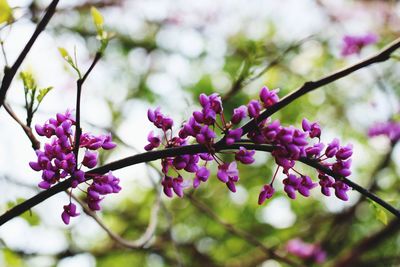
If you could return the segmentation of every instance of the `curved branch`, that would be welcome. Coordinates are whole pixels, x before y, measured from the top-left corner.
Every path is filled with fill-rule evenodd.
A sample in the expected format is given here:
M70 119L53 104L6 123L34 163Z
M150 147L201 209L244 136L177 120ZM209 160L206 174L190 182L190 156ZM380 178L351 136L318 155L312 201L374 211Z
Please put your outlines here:
M108 172L137 164L156 160L168 157L188 154L192 155L195 154L208 152L208 148L202 145L189 145L187 146L172 148L156 151L152 151L134 155L129 157L118 160L86 172L88 174L104 174ZM57 184L49 189L38 194L14 207L5 213L0 218L0 226L15 217L30 209L50 197L69 188L71 184L72 179L70 178ZM345 178L343 178L335 174L330 170L314 160L305 158L301 158L300 161L308 165L324 172L336 179L340 179L345 183L363 195L375 201L396 216L400 218L400 211L367 190L355 183ZM214 148L216 152L227 150L238 149L242 146L248 149L254 149L260 151L269 152L273 152L273 146L269 145L260 145L237 143L231 145L221 144L215 144ZM88 180L92 179L89 175L87 179Z
M26 57L36 40L40 34L46 27L48 23L54 14L56 10L59 0L53 0L50 5L49 5L45 14L41 21L38 24L34 32L29 40L16 60L14 64L10 68L6 66L4 72L4 76L1 84L0 91L0 109L3 104L8 90L14 77L20 66Z
M4 105L4 107L7 112L21 127L22 128L29 139L32 145L32 148L35 150L40 149L40 143L37 139L33 133L31 128L22 122L19 118L15 113L9 104L5 102Z
M151 210L150 218L149 223L145 231L138 239L134 240L128 240L123 238L123 237L116 233L106 226L104 222L100 219L96 213L88 208L85 202L80 199L72 194L72 198L79 203L83 210L86 214L94 219L97 223L109 236L113 240L120 245L126 248L133 249L141 248L145 246L150 240L153 236L157 226L159 209L160 209L161 197L160 193L158 193L157 198Z

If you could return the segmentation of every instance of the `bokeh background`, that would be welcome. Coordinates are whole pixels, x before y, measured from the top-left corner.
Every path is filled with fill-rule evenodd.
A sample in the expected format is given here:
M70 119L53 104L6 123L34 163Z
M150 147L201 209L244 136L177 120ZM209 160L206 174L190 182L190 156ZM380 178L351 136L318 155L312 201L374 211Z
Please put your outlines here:
M261 87L279 88L281 98L306 82L317 79L374 53L399 36L400 5L397 1L271 0L121 0L87 1L60 1L57 12L30 52L21 69L31 71L40 87L54 86L32 121L41 124L50 117L75 105L76 75L60 56L57 48L62 47L76 54L81 70L88 68L99 45L90 13L90 6L96 6L104 16L106 30L115 34L101 60L85 83L82 102L82 125L84 130L97 134L111 132L119 146L111 152L102 154L100 162L105 163L143 151L147 136L152 127L146 116L148 108L161 107L162 111L174 118L176 127L183 123L198 106L198 94L217 92L224 98L224 108L229 111L257 96ZM290 200L283 191L280 183L276 183L277 193L261 207L256 203L260 189L273 175L275 165L269 154L257 153L255 165L240 167L240 182L236 194L231 193L215 177L215 165L210 180L194 192L187 190L191 197L169 199L160 193L159 161L150 166L143 164L115 171L115 175L121 178L122 191L116 195L110 195L102 202L103 210L98 215L107 227L127 240L134 240L142 236L150 222L155 232L143 248L129 249L110 238L94 219L83 212L66 227L59 218L63 207L68 201L68 196L62 193L50 198L22 216L7 223L0 228L0 266L7 266L227 266L254 266L273 267L290 265L272 258L248 239L254 238L266 246L298 263L303 261L287 253L284 245L293 238L320 245L327 254L327 260L320 266L335 266L350 254L354 260L349 266L400 266L400 224L354 192L350 192L350 201L344 202L333 197L326 198L316 188L310 197ZM323 129L322 140L328 142L335 137L354 146L352 180L366 187L374 183L374 191L395 206L399 206L399 173L400 149L385 137L371 138L367 136L368 128L375 123L398 118L400 86L398 56L385 62L369 67L306 95L274 115L282 124L300 126L302 118L320 122ZM2 108L0 112L0 208L2 212L37 193L40 175L29 168L28 162L36 159L28 137ZM8 0L16 20L12 25L1 27L0 35L8 62L14 62L50 1ZM340 53L345 35L361 35L372 32L380 37L378 42L363 49L360 54L342 57ZM21 119L25 119L23 83L16 77L6 99ZM5 58L0 56L0 66L4 68Z

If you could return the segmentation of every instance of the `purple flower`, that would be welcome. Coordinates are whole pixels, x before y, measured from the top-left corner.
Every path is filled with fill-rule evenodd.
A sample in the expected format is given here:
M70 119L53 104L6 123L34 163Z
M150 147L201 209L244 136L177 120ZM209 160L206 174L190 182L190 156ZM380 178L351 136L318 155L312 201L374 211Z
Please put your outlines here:
M61 215L63 222L67 225L68 225L70 221L70 217L75 217L79 215L80 214L76 212L76 205L72 203L67 204L69 205L64 205L63 210L64 208L64 210Z
M279 102L279 98L277 94L278 90L277 89L269 91L268 87L263 87L260 92L259 96L261 100L263 103L264 108L267 108L278 102Z
M196 140L199 144L203 144L212 143L212 138L213 140L216 136L215 132L210 129L209 126L205 125L203 126L202 126L200 131L196 136Z
M393 143L396 142L400 139L400 123L398 122L393 121L389 121L387 122L377 123L372 126L369 130L368 132L368 136L372 137L376 136L383 135L387 136Z
M248 150L245 148L241 146L237 152L235 154L235 160L239 161L244 164L251 164L254 162L254 158L253 157L255 153L255 150Z
M199 101L203 108L204 109L209 109L213 110L216 114L220 114L222 111L223 110L222 105L222 101L220 96L216 93L214 93L209 96L208 96L203 93L199 95Z
M359 36L355 36L347 35L343 37L343 44L341 52L342 57L343 56L348 56L354 54L359 54L362 48L368 45L376 43L378 40L378 36L374 34L370 33L365 35Z
M46 124L43 126L41 126L37 124L36 126L35 124L35 129L37 133L41 136L47 136L45 137L49 138L56 133L55 132L56 126L52 124Z
M200 185L201 182L206 182L208 179L210 175L210 171L205 167L204 166L199 168L198 169L196 172L195 177L193 181L193 187L196 188Z
M348 200L347 191L350 189L348 185L341 181L337 180L333 185L334 190L335 189L335 196L344 201L346 201Z
M77 171L73 171L72 175L71 173L72 181L71 186L72 188L76 188L78 185L86 180L85 176L85 172L84 172L80 170L75 170Z
M93 177L93 183L88 187L87 192L87 200L89 208L95 211L102 209L99 204L103 198L100 197L112 193L117 193L122 189L119 185L120 180L113 175L110 170L107 175L97 176Z
M320 138L321 132L321 130L319 124L315 122L314 123L310 123L307 119L304 118L302 121L302 127L305 132L308 132L310 137L313 138L315 137Z
M259 195L258 202L259 205L262 205L265 201L266 199L270 199L273 195L275 191L271 184L267 184L265 185L264 185Z
M100 136L101 140L102 138L103 143L101 147L106 150L108 150L112 149L116 147L116 145L113 141L112 143L112 137L110 133L109 134L103 135Z
M349 145L342 147L337 151L335 155L338 160L347 160L352 155L353 151L352 152L353 146L351 144L347 144Z
M326 196L330 196L331 194L330 190L335 182L335 181L333 178L323 174L319 174L318 178L320 179L319 183L321 187L321 193L325 195Z
M243 132L241 128L239 128L232 130L228 130L228 131L225 136L225 141L227 145L231 145L236 141L240 140L241 136L242 136L242 132Z
M225 183L232 192L236 192L235 181L236 183L239 179L239 174L237 169L237 165L235 161L232 162L228 164L226 163L218 166L218 170L217 175L218 179L222 182Z
M305 150L307 157L313 158L311 157L316 157L320 156L321 153L324 147L324 144L322 143L318 143L306 148Z
M311 194L310 193L309 191L313 188L317 186L317 183L313 183L310 177L308 176L303 176L302 175L300 184L298 185L298 189L299 193L306 197L307 197Z
M154 134L152 130L148 135L147 139L149 143L143 148L147 151L150 151L154 149L155 148L159 147L161 140L159 136L154 136Z
M274 155L275 150L273 153L273 155L275 158L275 160L276 164L282 167L283 167L285 173L295 165L295 161L293 160L288 159L284 157L281 157Z
M329 158L330 158L334 157L338 150L339 150L340 146L339 140L336 138L330 143L329 143L325 151L325 155Z
M247 107L243 105L233 110L233 116L232 114L231 122L234 124L239 124L243 118L244 119L247 115Z
M278 120L276 120L274 121L262 129L263 136L265 137L268 142L273 143L275 142L276 137L280 131L281 129L280 121Z
M295 176L296 175L290 174L289 173L288 177L283 180L284 188L284 190L291 199L295 199L296 197L296 190L298 189L299 185L302 181L302 179Z
M173 195L172 188L172 184L173 178L169 176L165 175L162 180L161 183L163 187L163 191L165 195L171 198Z
M167 117L160 112L160 108L158 108L154 110L149 109L147 114L148 116L149 121L153 122L153 123L156 127L161 129L165 131L171 129L173 125L173 121L171 118Z
M350 169L352 160L350 159L346 160L348 161L338 161L332 165L332 169L335 173L345 177L349 176L351 174L351 170Z
M251 100L247 106L248 112L249 117L252 118L256 118L258 117L261 110L261 106L259 102L260 101L255 100Z
M193 173L197 171L199 167L198 167L197 163L199 162L199 158L201 158L197 155L189 155L189 159L188 160L185 168L184 169L185 171Z
M85 153L84 160L83 158L82 164L87 167L90 168L94 168L97 164L98 153L96 152L92 152L88 150Z
M300 239L296 238L289 241L286 245L286 250L290 253L298 257L307 261L312 261L316 263L323 263L326 259L326 252L322 250L322 249L319 245L315 244L306 243L304 242Z
M180 197L183 197L183 190L185 186L183 178L179 175L179 176L175 178L165 175L163 178L162 182L161 182L163 186L163 191L167 197L173 197L173 192Z
M178 170L184 169L186 166L189 160L190 156L188 155L181 155L174 158L173 163L174 167Z
M184 190L183 181L184 181L182 177L182 176L179 175L179 176L173 179L172 182L172 186L174 193L180 197L183 197L183 188Z

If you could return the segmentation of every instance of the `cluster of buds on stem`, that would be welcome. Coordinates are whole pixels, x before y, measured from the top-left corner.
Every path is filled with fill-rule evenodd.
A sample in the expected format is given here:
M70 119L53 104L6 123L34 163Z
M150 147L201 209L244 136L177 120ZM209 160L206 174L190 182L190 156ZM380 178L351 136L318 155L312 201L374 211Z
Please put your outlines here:
M118 193L121 189L118 184L120 180L113 176L111 172L106 175L90 174L86 174L82 167L93 168L98 164L98 154L97 150L102 149L109 150L115 148L116 144L113 142L110 134L96 136L88 133L84 133L80 136L78 144L80 148L84 149L85 153L81 162L77 162L74 146L76 145L74 131L76 123L71 111L67 110L64 114L58 113L55 118L51 118L43 125L36 125L35 128L37 133L41 136L47 137L50 141L44 145L44 150L36 150L37 160L29 163L30 166L33 170L42 172L42 181L37 185L43 189L48 189L53 185L67 178L72 178L71 184L72 188L76 188L80 184L85 182L89 185L86 190L87 198L86 198L89 208L95 211L100 209L99 203L103 199L101 196L112 193ZM62 219L65 224L69 224L70 218L79 215L76 211L76 206L70 200L69 204L64 206L64 210L62 214ZM86 179L90 176L91 180ZM70 194L73 194L71 188Z
M336 179L321 171L317 170L318 183L313 181L311 176L302 174L294 168L297 161L303 158L309 158L319 163L341 177L348 177L351 173L350 169L351 163L352 145L340 146L339 140L335 139L327 145L321 142L321 129L320 124L303 119L301 129L291 126L285 127L277 120L273 121L269 118L263 120L259 118L261 113L279 101L278 90L269 90L266 86L260 90L259 99L252 99L247 106L243 105L234 109L230 121L226 120L224 113L221 97L215 93L210 95L200 94L199 99L202 109L194 112L187 122L182 125L178 132L178 136L174 136L172 129L174 123L172 119L161 113L159 108L148 111L148 120L161 130L160 135L150 132L148 136L149 143L145 146L146 151L152 150L161 146L167 148L185 146L192 142L205 146L208 152L202 153L162 158L162 171L164 175L162 182L165 194L169 197L173 197L173 192L182 198L184 189L190 187L197 188L202 182L206 182L211 174L207 166L211 160L218 164L217 178L227 186L230 191L236 192L236 184L239 180L239 172L236 163L250 164L254 162L255 150L247 150L244 144L265 144L272 146L272 154L277 165L276 171L270 182L262 187L258 200L260 205L273 196L275 190L273 184L279 169L286 177L283 181L285 191L290 198L296 199L296 192L306 197L310 196L310 190L319 185L323 194L327 196L331 196L331 188L339 199L348 200L347 192L350 188L340 179ZM222 133L222 141L228 146L236 143L243 144L236 152L215 152L215 146L218 132ZM246 116L254 120L257 126L247 134L248 139L242 140L243 132L242 127L237 127ZM226 162L218 155L221 153L230 153L235 155L233 161ZM194 173L192 181L185 180L182 171Z

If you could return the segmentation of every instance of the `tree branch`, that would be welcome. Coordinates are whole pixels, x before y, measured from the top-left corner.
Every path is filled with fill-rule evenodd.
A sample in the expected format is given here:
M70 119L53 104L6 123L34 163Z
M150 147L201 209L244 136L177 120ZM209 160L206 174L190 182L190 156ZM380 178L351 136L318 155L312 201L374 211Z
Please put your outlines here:
M331 83L352 73L356 71L371 65L377 63L385 61L389 59L391 54L400 47L400 38L398 38L379 52L372 56L355 64L335 72L316 81L309 81L305 83L300 87L288 95L283 98L277 103L270 107L266 110L260 114L261 115L257 118L258 122L267 118L300 97L316 89ZM255 120L253 119L247 123L242 127L244 135L257 127Z
M253 235L241 229L236 228L233 224L228 223L224 221L205 204L198 200L192 195L188 194L186 196L194 206L205 214L213 220L222 226L228 231L233 234L243 239L249 243L258 247L268 256L273 259L275 259L288 264L291 266L304 266L299 264L287 258L278 254L272 249L266 246Z
M72 194L73 199L80 204L86 214L94 219L98 224L110 237L112 239L117 243L122 246L126 248L133 249L141 248L145 246L150 240L153 236L156 229L161 201L161 196L158 192L157 198L151 210L151 213L149 223L145 231L138 239L134 240L128 240L124 238L107 227L104 222L100 219L96 213L88 208L85 202L80 199Z
M80 138L82 131L80 124L80 108L82 87L87 78L95 66L102 56L102 53L98 52L97 52L94 59L85 74L77 80L77 87L76 108L76 125L75 138L74 151L75 159L78 160L79 148L80 142Z
M38 24L33 34L13 65L12 65L10 69L7 65L4 70L4 76L1 84L0 91L0 109L3 104L5 100L6 94L17 71L40 34L46 27L51 18L54 14L56 10L57 5L59 2L59 0L53 0L50 5L49 5L45 14L41 21Z
M4 107L7 112L21 127L22 128L29 139L31 141L32 147L35 150L40 149L40 143L35 136L32 131L32 129L22 122L14 112L11 107L8 103L4 103Z
M152 151L134 155L129 157L118 160L86 172L88 174L104 174L111 170L111 171L134 165L141 163L147 162L169 157L188 154L189 155L208 152L208 148L202 145L189 145L187 146L172 148L156 151ZM57 184L49 189L38 194L14 207L0 216L0 226L15 217L30 209L50 197L69 188L71 184L72 179L70 178ZM314 160L302 158L300 161L310 166L325 172L336 179L340 179L357 191L376 202L395 215L400 218L400 211L396 209L386 202L355 183L345 178L340 177ZM215 151L218 152L225 150L229 150L238 149L242 146L248 149L254 149L260 151L269 152L273 152L273 147L269 145L258 145L241 143L229 145L219 143L214 146ZM92 179L88 175L87 180Z

